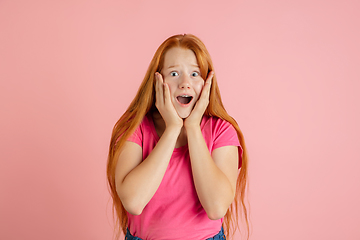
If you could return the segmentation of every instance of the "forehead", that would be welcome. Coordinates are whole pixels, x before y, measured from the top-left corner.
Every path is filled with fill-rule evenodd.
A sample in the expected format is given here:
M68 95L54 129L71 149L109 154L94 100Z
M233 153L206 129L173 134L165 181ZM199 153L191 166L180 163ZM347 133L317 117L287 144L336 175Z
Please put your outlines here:
M192 50L178 47L173 47L166 52L164 58L164 67L166 68L170 66L179 65L189 64L190 65L198 65L196 57L193 51Z

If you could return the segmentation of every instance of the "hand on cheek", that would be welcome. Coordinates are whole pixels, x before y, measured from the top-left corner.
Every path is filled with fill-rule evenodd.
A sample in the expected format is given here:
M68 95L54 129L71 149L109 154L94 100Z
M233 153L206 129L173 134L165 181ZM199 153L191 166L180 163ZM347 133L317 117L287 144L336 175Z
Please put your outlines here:
M165 83L164 82L162 75L156 71L155 75L156 85L155 83L156 97L156 101L155 106L156 106L164 121L165 121L166 127L180 127L180 129L183 125L183 121L178 115L171 100L170 91L169 86Z
M188 117L185 119L184 124L185 128L187 128L196 126L200 126L200 123L203 115L209 103L210 89L211 89L212 79L214 75L214 71L211 71L208 75L208 76L203 87L201 94L194 107L194 108Z

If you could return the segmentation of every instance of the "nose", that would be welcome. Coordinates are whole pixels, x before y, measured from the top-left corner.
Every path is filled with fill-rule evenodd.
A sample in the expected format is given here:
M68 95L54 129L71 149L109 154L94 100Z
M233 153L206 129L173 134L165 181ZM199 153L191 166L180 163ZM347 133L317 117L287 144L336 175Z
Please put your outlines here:
M179 88L182 89L189 89L190 87L190 80L189 76L184 75L178 80L180 80L179 84Z

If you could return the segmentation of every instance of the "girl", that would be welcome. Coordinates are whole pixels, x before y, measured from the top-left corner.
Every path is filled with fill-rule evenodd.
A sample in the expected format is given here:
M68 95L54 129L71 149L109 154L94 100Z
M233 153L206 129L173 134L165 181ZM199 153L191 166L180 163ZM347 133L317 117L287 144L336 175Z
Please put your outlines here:
M247 176L247 155L243 136L236 122L224 109L209 53L199 38L189 34L172 36L163 42L156 52L135 98L114 127L110 144L107 171L107 175L118 226L126 234L125 239L162 240L191 239L224 239L229 233L230 226L237 228L237 217L241 207L248 229L249 227L244 200Z

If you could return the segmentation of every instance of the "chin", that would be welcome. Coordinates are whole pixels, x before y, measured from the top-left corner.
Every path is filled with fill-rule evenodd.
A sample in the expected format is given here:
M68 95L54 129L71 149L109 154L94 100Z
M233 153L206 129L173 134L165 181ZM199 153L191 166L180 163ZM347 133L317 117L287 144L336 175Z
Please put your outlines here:
M183 119L185 119L191 114L189 113L180 113L178 112L179 117Z
M180 115L180 117L184 120L191 114L186 114L188 115Z

